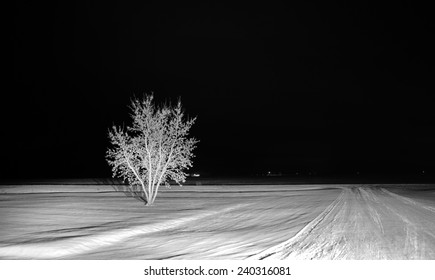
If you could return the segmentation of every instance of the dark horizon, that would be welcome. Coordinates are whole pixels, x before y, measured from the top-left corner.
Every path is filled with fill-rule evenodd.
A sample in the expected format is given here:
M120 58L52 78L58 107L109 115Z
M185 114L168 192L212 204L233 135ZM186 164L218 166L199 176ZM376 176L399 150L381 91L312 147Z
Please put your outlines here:
M266 6L230 7L214 4L192 7L163 7L139 2L127 4L59 3L16 2L13 10L14 24L13 82L9 92L3 93L4 123L2 138L5 147L0 179L111 177L111 170L104 157L109 144L107 133L112 124L130 124L128 102L135 96L153 92L157 103L180 99L188 116L198 116L190 134L200 140L190 173L218 176L276 173L313 176L334 176L435 177L435 112L431 96L433 92L432 34L429 27L433 24L428 8L396 3L395 7L341 5L336 3L306 4L278 7Z

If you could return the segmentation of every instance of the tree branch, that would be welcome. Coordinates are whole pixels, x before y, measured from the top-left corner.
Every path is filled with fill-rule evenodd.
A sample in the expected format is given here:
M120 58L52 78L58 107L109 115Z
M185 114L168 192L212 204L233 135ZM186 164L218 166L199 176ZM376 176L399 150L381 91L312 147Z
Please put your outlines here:
M175 144L176 140L177 139L175 139L171 146L170 155L169 153L168 159L165 164L161 173L160 174L158 182L156 186L156 191L155 193L157 194L158 189L161 183L162 178L165 173L169 162L170 162L173 152L173 148ZM152 199L155 199L155 195L154 198Z
M148 193L145 188L144 184L140 177L134 168L130 163L128 158L125 154L124 152L124 157L128 166L132 171L138 180L141 184L146 196L147 202L149 201L149 197Z

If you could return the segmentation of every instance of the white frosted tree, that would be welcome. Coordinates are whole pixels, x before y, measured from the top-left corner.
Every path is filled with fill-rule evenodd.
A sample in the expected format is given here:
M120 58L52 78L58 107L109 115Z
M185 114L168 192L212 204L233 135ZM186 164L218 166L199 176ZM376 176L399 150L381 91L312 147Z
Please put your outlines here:
M112 168L113 177L119 177L129 184L130 191L141 198L147 205L152 205L157 195L160 185L170 186L169 181L173 181L180 185L185 182L186 175L185 171L192 166L193 151L199 141L194 138L189 138L189 131L197 118L185 119L180 100L175 107L165 104L159 107L154 104L152 95L147 95L141 100L136 98L132 100L131 105L133 124L125 128L114 126L109 131L109 138L112 145L106 153L106 160Z

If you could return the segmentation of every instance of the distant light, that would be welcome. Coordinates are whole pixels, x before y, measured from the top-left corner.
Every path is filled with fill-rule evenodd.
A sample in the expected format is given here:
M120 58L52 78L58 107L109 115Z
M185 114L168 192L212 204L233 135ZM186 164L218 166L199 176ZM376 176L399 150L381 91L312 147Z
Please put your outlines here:
M196 177L200 177L200 174L199 173L195 173L191 176Z
M423 169L422 173L424 174L425 172Z

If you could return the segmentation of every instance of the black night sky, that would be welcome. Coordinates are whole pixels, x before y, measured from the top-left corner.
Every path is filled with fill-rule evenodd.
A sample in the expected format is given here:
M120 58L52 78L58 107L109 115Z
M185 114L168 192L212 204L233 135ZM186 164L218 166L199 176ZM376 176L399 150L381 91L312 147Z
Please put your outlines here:
M286 6L259 5L229 6L217 3L190 7L185 3L179 6L153 4L149 1L129 1L73 2L16 1L13 11L13 81L9 89L3 91L2 168L1 176L8 179L35 178L111 177L111 171L105 160L105 153L109 143L106 130L113 124L129 123L129 103L131 98L153 91L158 102L181 99L187 113L198 118L191 134L201 141L196 150L192 171L214 175L256 174L271 171L292 174L314 172L318 175L385 174L389 176L435 174L435 107L432 101L434 73L430 56L434 51L432 21L429 7L403 5L395 1L393 6L374 6L320 1L316 4L304 1Z

